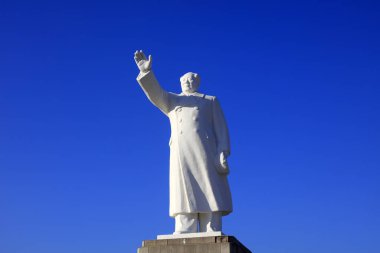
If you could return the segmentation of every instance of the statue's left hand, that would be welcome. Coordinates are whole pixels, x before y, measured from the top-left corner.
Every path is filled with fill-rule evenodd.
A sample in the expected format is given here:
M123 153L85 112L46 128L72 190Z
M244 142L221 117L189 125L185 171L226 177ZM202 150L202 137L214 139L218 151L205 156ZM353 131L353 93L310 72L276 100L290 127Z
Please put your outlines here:
M229 166L227 160L226 154L224 152L220 152L217 156L215 160L216 166L218 173L223 174L229 174Z
M148 60L142 50L137 50L135 53L134 58L137 65L140 71L141 72L145 73L151 70L152 62L152 58L150 54Z

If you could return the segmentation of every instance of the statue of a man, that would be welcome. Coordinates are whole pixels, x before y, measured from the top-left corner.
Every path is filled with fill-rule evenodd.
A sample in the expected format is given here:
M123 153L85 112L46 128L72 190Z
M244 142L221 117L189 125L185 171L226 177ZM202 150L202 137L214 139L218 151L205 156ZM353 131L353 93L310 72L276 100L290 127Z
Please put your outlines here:
M150 55L148 60L141 50L135 52L134 58L140 71L137 80L150 101L164 113L169 118L171 127L171 137L169 142L170 150L170 216L175 218L175 234L218 231L222 231L222 216L232 213L232 200L227 177L229 170L227 159L230 153L229 133L223 113L216 97L202 94L197 92L200 84L200 75L191 72L187 73L180 78L182 93L176 94L165 91L159 84L151 68L152 59ZM199 232L197 228L199 224Z

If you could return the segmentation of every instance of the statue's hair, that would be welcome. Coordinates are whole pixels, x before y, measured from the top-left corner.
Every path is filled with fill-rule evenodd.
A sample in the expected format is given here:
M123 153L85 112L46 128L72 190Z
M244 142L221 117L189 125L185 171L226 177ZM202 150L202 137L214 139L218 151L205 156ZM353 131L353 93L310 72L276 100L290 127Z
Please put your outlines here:
M180 77L180 82L182 83L184 78L189 75L192 75L193 76L195 81L195 85L197 89L199 88L201 79L199 74L191 72L189 72Z

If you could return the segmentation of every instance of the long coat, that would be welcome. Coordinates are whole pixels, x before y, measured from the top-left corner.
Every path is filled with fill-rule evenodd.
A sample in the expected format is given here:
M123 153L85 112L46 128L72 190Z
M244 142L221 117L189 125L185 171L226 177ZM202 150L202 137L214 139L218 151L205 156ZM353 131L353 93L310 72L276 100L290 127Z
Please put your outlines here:
M150 101L162 111L165 115L169 117L171 128L171 137L169 142L170 150L170 209L169 214L173 217L178 214L220 212L224 215L226 215L232 212L232 203L230 190L226 174L218 174L216 166L220 152L224 152L228 155L230 151L229 133L223 113L216 97L195 93L189 95L169 93L163 90L157 81L153 72L150 71L146 73L140 73L137 80Z

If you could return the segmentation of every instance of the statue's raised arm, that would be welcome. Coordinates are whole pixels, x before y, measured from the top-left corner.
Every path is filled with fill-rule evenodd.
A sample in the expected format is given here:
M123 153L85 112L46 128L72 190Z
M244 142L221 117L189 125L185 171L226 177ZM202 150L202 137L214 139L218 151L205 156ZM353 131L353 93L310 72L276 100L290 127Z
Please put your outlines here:
M152 70L152 58L150 54L148 60L142 50L137 50L134 55L134 58L138 68L139 68L140 72L137 78L137 80L146 95L150 101L164 113L167 115L170 110L170 104L168 92L165 91L159 84Z

